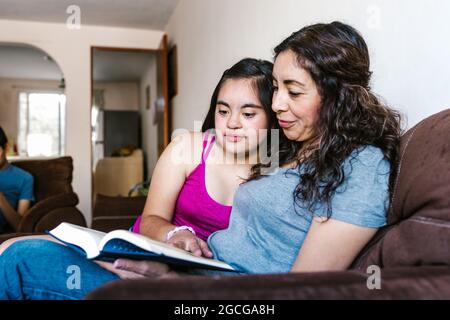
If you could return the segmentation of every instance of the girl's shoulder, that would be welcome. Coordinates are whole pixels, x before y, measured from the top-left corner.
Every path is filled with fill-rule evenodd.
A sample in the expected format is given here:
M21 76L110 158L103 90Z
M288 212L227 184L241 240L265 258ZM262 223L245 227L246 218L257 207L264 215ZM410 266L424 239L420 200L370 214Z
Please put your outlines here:
M199 165L197 164L201 163L201 158L203 150L203 142L205 137L205 133L199 132L186 131L177 135L170 143L172 149L178 157L182 158L184 163L189 167ZM209 137L208 140L212 140Z

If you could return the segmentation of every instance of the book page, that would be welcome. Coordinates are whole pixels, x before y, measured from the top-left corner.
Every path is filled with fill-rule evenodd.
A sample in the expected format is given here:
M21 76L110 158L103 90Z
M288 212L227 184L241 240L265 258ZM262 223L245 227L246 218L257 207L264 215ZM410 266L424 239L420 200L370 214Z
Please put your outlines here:
M223 262L209 258L195 256L187 251L174 247L162 242L154 240L142 235L123 230L116 230L107 234L101 241L99 246L100 252L108 241L114 239L121 239L133 244L147 251L173 258L198 263L205 265L214 266L229 270L234 270L231 266Z
M75 245L79 247L85 251L88 259L94 258L100 254L99 246L102 239L106 234L102 232L82 227L68 223L61 223L59 226L49 232L53 236L58 239L64 242Z

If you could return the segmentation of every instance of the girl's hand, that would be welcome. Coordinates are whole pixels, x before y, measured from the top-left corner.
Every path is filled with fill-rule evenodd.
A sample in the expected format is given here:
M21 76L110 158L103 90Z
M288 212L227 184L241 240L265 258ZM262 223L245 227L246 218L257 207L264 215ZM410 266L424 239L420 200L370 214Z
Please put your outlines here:
M213 254L210 250L206 242L200 239L187 230L182 230L175 233L167 242L168 244L186 251L190 252L196 256L203 256L208 258L212 258Z

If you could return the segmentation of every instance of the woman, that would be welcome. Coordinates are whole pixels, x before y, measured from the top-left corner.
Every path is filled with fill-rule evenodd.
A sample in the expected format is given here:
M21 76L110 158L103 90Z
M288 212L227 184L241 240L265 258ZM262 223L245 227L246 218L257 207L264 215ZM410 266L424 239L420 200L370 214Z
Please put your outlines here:
M261 175L262 165L254 166L248 182L241 185L235 195L229 226L226 230L217 231L208 237L208 245L215 257L232 265L242 273L268 273L337 270L343 270L349 267L354 258L380 227L386 225L386 211L392 186L390 173L397 163L399 138L401 133L398 114L380 103L369 88L370 72L367 46L359 33L350 26L337 22L327 24L318 24L306 27L288 37L275 49L273 110L283 131L290 141L281 143L279 153L280 169L272 175ZM141 276L150 276L145 262L127 261L123 261L122 268ZM7 255L11 257L25 247L16 244ZM22 259L11 266L21 269Z

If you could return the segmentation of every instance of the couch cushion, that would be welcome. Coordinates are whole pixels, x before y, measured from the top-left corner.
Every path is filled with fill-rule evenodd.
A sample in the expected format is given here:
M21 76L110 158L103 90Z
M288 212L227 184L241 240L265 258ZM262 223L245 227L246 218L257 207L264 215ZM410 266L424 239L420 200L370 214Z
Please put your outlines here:
M438 265L443 264L450 265L450 108L424 120L412 128L402 137L399 163L392 201L388 216L389 225L381 230L361 254L359 258L355 261L353 267L363 269L372 264L387 267L415 265Z
M73 162L72 157L61 157L61 158L41 160L28 160L14 161L12 164L32 174L34 178L34 193L36 202L40 201L54 195L73 192L71 184L72 180Z
M135 222L138 216L142 214L146 201L146 196L130 197L114 197L97 194L95 200L92 222L92 228L99 231L107 232L118 229L129 229Z

